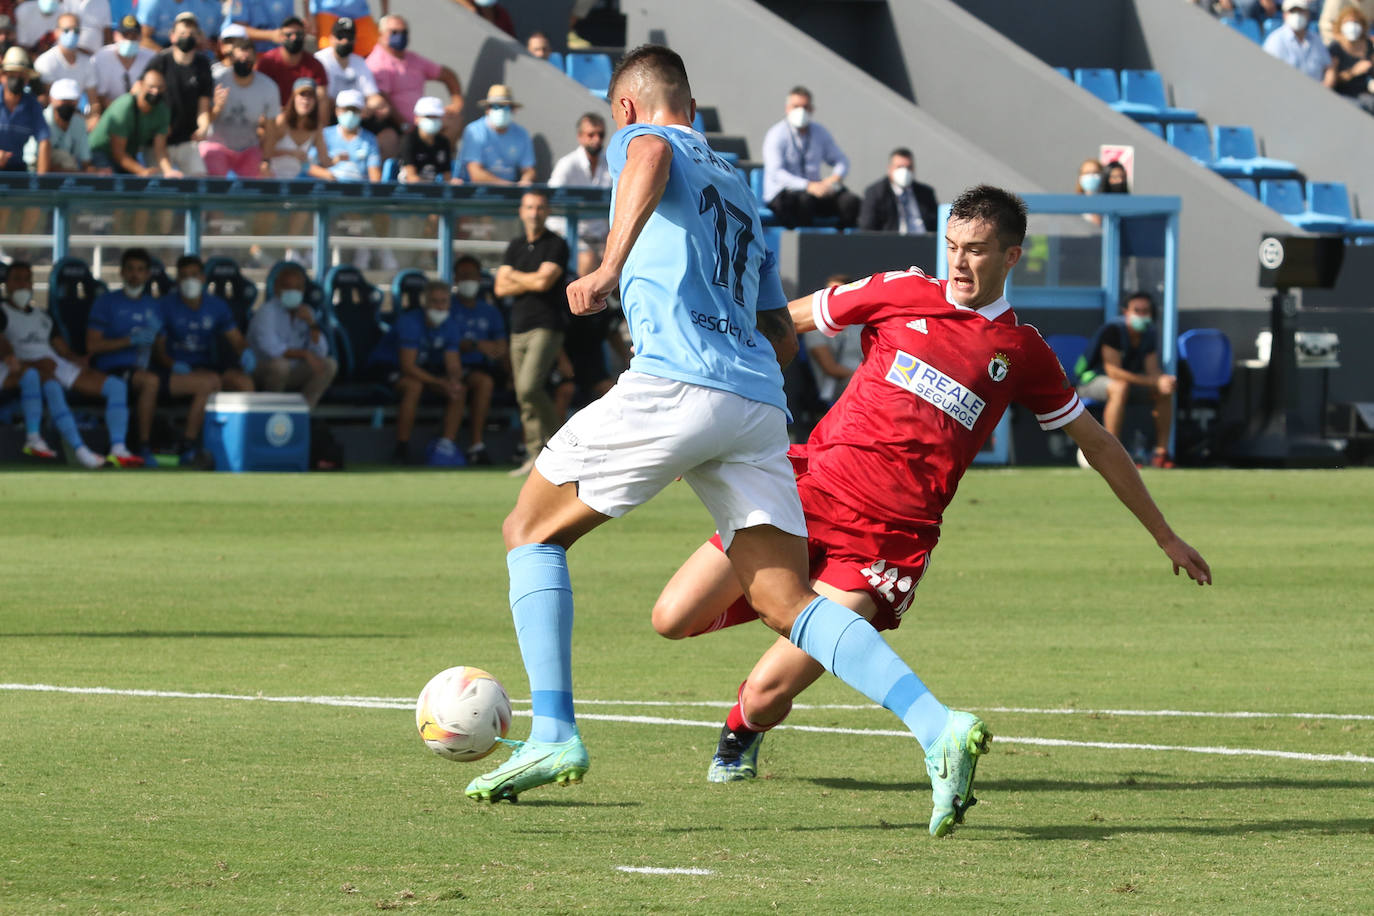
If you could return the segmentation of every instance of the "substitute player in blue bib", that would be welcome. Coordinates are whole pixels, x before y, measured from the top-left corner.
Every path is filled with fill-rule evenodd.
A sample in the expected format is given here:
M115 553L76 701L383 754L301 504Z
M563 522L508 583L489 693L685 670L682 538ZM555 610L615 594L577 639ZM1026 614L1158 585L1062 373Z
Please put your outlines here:
M690 126L695 108L682 59L666 47L648 45L626 54L613 75L608 94L618 128L607 153L614 184L611 227L601 267L567 289L573 314L598 312L618 285L636 356L615 387L564 425L541 453L502 531L508 551L512 613L531 691L533 720L530 736L507 762L470 782L467 795L482 800L510 799L537 785L580 781L590 763L575 723L570 658L573 605L566 550L584 534L644 502L679 476L691 486L711 514L728 557L749 600L761 602L760 617L851 686L897 713L926 749L944 753L946 763L936 785L936 807L956 812L972 781L974 762L990 737L975 716L946 709L860 615L810 590L805 523L790 464L780 364L795 355L796 338L772 256L765 247L750 188Z

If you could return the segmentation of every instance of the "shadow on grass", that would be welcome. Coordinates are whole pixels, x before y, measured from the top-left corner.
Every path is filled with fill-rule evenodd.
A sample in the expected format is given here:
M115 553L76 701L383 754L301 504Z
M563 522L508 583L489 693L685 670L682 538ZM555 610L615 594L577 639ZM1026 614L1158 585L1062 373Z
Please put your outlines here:
M1069 825L1012 827L1004 828L1016 835L1008 839L1069 840L1074 841L1095 840L1099 841L1127 835L1168 834L1220 836L1233 836L1249 834L1280 834L1311 833L1331 835L1350 834L1374 834L1374 818L1346 818L1329 820L1307 819L1290 819L1244 822L1164 824L1135 823L1128 825L1085 824Z
M597 802L551 799L545 798L543 799L521 800L509 806L519 808L543 807L600 809L607 808L627 808L640 807L643 803L635 801ZM546 829L542 828L537 832L545 833Z
M126 631L73 631L6 633L0 632L0 639L21 638L152 638L165 639L197 638L216 639L220 638L265 639L273 638L288 639L366 639L393 638L399 634L370 633L356 634L324 633L302 633L259 631L180 631L130 630Z
M975 795L993 791L1006 792L1069 792L1202 790L1211 791L1286 790L1354 789L1374 787L1374 779L1292 778L1213 780L1199 781L1170 779L1159 773L1149 778L1130 776L1104 781L1037 779L978 779L975 785ZM907 782L878 782L840 778L818 777L808 781L823 788L844 791L885 791L896 792L929 791L929 784L918 785Z

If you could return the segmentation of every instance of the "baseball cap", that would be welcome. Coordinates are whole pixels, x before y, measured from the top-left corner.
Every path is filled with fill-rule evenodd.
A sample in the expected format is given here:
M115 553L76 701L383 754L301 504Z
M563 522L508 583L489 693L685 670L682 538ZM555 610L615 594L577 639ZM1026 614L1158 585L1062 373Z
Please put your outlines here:
M141 26L136 17L132 13L122 17L119 21L117 29L119 33L127 35L131 34L136 36L141 34Z
M220 38L222 41L240 39L248 39L248 34L246 29L241 23L230 23L223 26L220 33Z
M54 82L50 88L49 95L52 100L59 101L78 101L81 95L81 88L75 79L65 78Z
M432 96L426 96L418 99L414 106L413 113L415 117L428 117L441 118L445 115L444 105L439 98Z
M296 79L292 85L291 94L294 95L303 90L314 90L317 86L316 81L309 77L301 77Z
M361 111L365 108L365 97L361 91L354 89L340 91L334 100L336 109L355 108Z
M1282 7L1283 12L1292 9L1298 9L1304 11L1309 11L1309 5L1307 0L1283 0Z
M356 27L353 19L346 17L340 17L334 24L332 28L332 35L336 37L353 36L356 34Z
M183 11L176 16L174 20L174 24L188 22L199 27L199 20L195 13L188 11Z

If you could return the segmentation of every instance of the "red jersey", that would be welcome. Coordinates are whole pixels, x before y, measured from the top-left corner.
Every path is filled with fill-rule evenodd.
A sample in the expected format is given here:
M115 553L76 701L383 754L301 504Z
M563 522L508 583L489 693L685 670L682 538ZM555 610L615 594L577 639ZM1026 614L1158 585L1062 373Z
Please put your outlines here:
M1033 411L1043 430L1057 429L1079 416L1084 408L1055 355L1034 327L1020 324L1005 298L976 310L954 304L947 298L946 283L913 268L879 274L813 295L812 308L817 328L832 337L847 325L861 324L864 359L839 399L818 423L806 447L809 474L834 498L893 529L918 529L938 526L962 476L1012 401Z

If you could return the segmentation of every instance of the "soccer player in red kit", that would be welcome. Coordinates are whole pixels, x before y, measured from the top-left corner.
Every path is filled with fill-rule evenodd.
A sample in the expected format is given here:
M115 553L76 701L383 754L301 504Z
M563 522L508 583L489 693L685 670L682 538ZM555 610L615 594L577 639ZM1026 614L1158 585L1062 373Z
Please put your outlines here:
M814 589L870 619L877 630L896 628L909 608L938 538L943 512L954 496L959 481L1011 402L1030 409L1044 430L1064 429L1155 540L1174 566L1202 585L1212 579L1204 559L1170 529L1121 444L1087 413L1054 354L1034 327L1020 323L1002 293L1008 273L1020 258L1026 223L1025 203L1006 191L981 185L967 191L952 204L946 239L951 278L943 282L914 268L883 273L790 302L791 315L799 332L817 328L832 337L847 325L862 325L863 363L806 443L791 450L807 524ZM822 666L783 638L766 652L738 691L738 702L729 713L708 778L722 782L754 777L762 733L784 719L795 697L824 672ZM653 609L654 628L670 639L698 635L754 619L719 545L707 542L672 577ZM975 800L970 795L956 813L956 824Z

